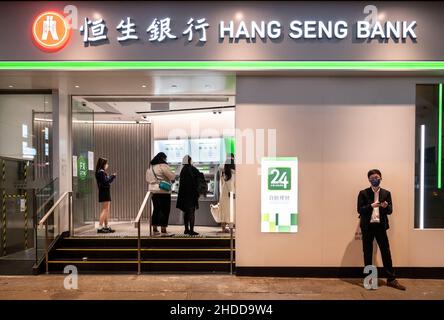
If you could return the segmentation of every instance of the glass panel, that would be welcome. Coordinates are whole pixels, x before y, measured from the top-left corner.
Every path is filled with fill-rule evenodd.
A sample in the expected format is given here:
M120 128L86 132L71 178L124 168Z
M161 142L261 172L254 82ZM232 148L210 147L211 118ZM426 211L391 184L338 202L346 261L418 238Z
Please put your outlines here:
M35 260L35 239L34 228L36 221L36 190L40 189L52 180L52 102L51 95L35 94L1 94L0 99L0 198L1 203L0 222L0 256L6 259L19 260Z
M43 217L50 209L58 198L59 193L57 189L57 180L54 180L44 187L36 191L35 195L36 215L36 219L35 223L38 224ZM36 258L36 264L44 257L45 253L45 230L42 228L38 228L35 236ZM51 223L53 220L51 217Z
M90 162L88 157L94 158L93 153L94 147L94 114L93 110L89 108L81 102L72 99L72 131L73 153L73 219L74 235L78 232L93 231L96 219L95 214L95 203L93 193L95 185L94 168L94 159Z
M416 85L416 125L415 188L415 228L423 229L430 228L444 228L444 194L442 186L443 172L442 174L443 154L442 148L443 140L443 135L442 128L443 124L442 111L443 95L442 84Z

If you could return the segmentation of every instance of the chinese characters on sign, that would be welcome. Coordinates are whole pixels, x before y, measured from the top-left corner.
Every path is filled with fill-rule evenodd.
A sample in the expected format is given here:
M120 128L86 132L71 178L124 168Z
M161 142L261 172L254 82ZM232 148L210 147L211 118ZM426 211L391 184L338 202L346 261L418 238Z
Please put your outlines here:
M144 20L144 26L138 25L136 19L128 15L120 17L112 25L103 17L82 17L79 22L79 32L85 47L107 44L112 42L122 44L139 41L143 41L154 44L163 43L171 43L183 36L185 44L193 42L200 46L207 44L209 27L214 27L212 34L221 45L224 41L235 43L242 41L253 44L259 39L266 41L280 39L287 37L295 42L306 40L335 40L339 41L352 38L355 43L361 43L365 40L386 40L382 43L388 43L389 38L394 43L404 44L408 38L415 44L417 37L417 20L379 20L376 6L365 6L363 13L368 15L363 19L352 21L327 19L321 20L309 19L311 20L298 19L286 21L273 19L267 20L221 20L210 22L204 17L184 17L177 22L171 17L163 16L139 18ZM72 30L77 30L77 15L67 15L53 11L47 11L40 14L34 21L32 31L33 40L41 50L53 52L58 51L68 43ZM275 44L282 41L270 41Z
M294 233L298 231L298 219L299 215L298 206L298 159L295 157L279 157L275 158L262 158L261 163L261 231L275 233Z
M282 36L284 28L280 21L257 22L253 20L249 24L244 21L237 22L231 21L220 21L218 28L219 40L223 40L227 37L231 40L266 38L277 39ZM288 36L293 39L345 39L348 35L349 24L345 21L304 21L294 20L290 22ZM358 21L356 29L356 38L361 39L373 39L377 38L386 39L392 38L397 39L405 39L409 38L416 39L416 34L414 30L416 26L416 21L409 22L405 21L387 22L383 25L377 21L373 27L368 21ZM108 40L106 22L101 18L93 21L86 17L80 29L85 44L100 44ZM179 38L171 28L171 18L155 18L146 29L148 41L160 43L169 40L175 40ZM207 43L207 29L211 26L204 18L189 18L182 34L189 42L193 41L194 35L197 34L199 43ZM127 17L119 22L115 29L122 34L116 38L119 43L130 40L140 40L139 36L136 30L136 24L131 17ZM49 19L47 23L52 23Z
M80 29L80 33L83 34L83 42L88 45L92 43L99 44L103 43L108 39L106 22L102 18L93 21L86 17ZM161 19L155 18L146 30L148 37L148 41L153 42L162 42L169 39L178 39L178 37L173 33L170 25L172 20L168 18ZM205 18L196 19L190 18L187 23L187 28L183 31L182 35L187 36L188 42L191 42L195 33L199 34L199 42L206 42L207 40L206 30L209 26ZM117 41L121 43L130 40L140 40L136 30L136 25L131 17L126 17L116 26L116 30L120 32L121 36L117 37Z

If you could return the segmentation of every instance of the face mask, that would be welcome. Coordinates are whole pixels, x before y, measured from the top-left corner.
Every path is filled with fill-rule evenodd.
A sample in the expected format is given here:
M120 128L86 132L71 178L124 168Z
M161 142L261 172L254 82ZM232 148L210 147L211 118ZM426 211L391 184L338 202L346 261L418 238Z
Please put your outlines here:
M373 179L375 180L370 180L371 185L374 187L378 187L380 185L380 181L382 180L378 179Z

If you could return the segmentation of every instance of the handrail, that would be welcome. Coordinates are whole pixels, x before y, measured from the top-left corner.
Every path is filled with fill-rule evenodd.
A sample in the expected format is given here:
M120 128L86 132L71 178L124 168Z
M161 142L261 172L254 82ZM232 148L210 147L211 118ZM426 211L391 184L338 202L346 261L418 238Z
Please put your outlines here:
M230 274L233 274L234 250L234 237L233 230L235 229L234 218L234 207L235 193L231 192L229 192L230 204L230 221L229 225L230 235Z
M230 274L233 274L233 270L234 254L234 237L233 230L235 229L234 224L235 223L231 223L229 224L230 236Z
M55 193L52 193L50 197L38 208L36 212L38 213L52 200L53 200L57 192L53 192Z
M43 226L43 225L50 216L59 205L65 197L71 193L72 192L64 192L60 198L59 198L39 222L39 226Z
M141 218L144 210L148 201L151 197L152 194L151 191L147 191L147 192L137 214L135 221L135 226L137 229L138 239L137 243L138 247L138 274L141 274ZM148 215L149 231L149 235L151 236L152 235L151 218L151 209Z
M144 209L148 200L148 199L151 195L151 191L147 191L147 192L143 201L139 209L138 213L134 222L137 223L139 223Z
M68 205L69 215L69 221L72 221L71 220L72 213L71 211L72 193L73 192L69 191L62 194L62 195L54 204L39 222L39 227L43 227L44 223L45 225L45 255L46 273L49 273L49 247L50 245L48 237L48 219L55 210L65 198L67 195L69 203ZM60 233L60 218L58 222L59 222L58 229L57 229ZM71 222L70 223L69 227L71 233Z

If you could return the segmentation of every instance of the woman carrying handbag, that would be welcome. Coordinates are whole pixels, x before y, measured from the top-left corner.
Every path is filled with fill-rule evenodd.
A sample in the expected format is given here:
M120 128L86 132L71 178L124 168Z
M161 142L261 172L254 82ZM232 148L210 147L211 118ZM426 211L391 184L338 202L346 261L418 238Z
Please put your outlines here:
M166 153L160 152L152 159L146 173L146 179L149 184L149 189L153 194L152 198L153 212L152 218L153 232L157 236L159 233L158 227L161 226L161 236L168 236L167 229L171 205L171 183L175 180L175 175L171 170L167 162L167 158Z

